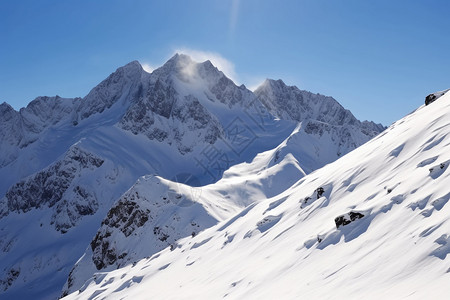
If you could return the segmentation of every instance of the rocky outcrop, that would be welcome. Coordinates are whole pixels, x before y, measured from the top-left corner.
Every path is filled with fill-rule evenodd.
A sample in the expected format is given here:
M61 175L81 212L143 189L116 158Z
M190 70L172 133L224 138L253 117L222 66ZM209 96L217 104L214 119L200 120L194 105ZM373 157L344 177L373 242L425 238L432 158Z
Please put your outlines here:
M185 154L192 151L195 145L202 143L212 144L223 135L223 130L221 125L214 115L205 107L200 103L198 98L191 94L185 95L179 93L175 87L174 77L182 80L186 80L186 72L185 68L192 68L196 70L201 65L191 61L190 58L182 55L176 55L163 66L153 72L148 88L139 100L129 108L118 124L122 129L130 131L134 134L142 134L149 138L149 139L176 145L181 154ZM216 69L216 73L220 72Z
M136 194L131 194L130 198L126 197L122 198L115 206L110 209L106 217L102 222L103 230L98 231L96 235L90 244L93 253L92 260L98 270L100 270L107 266L115 263L119 259L123 259L127 254L127 252L117 253L117 251L107 238L111 236L113 228L119 229L124 235L126 237L130 236L138 227L141 227L148 221L150 210L146 209L141 209L139 205L136 201L139 195L136 191Z
M281 80L275 80L267 79L261 86L256 89L254 93L261 102L266 106L270 113L281 119L288 120L294 120L300 122L307 120L312 120L327 124L331 126L338 126L355 127L362 133L367 136L367 140L373 137L385 129L382 125L367 121L361 122L355 118L351 112L343 108L334 98L298 89L296 86L288 86Z
M431 103L435 101L449 91L450 89L448 89L446 90L437 92L427 95L425 99L425 105L429 105Z
M18 269L10 268L4 275L2 279L0 279L0 288L4 291L6 291L20 275L20 269Z
M4 217L11 212L25 213L33 209L45 207L54 207L54 212L52 218L52 224L55 224L55 228L63 233L69 228L75 225L76 221L82 216L94 214L98 207L98 203L94 193L89 191L81 186L73 184L75 178L80 177L83 170L93 170L100 167L105 161L74 145L66 154L63 158L45 169L13 185L7 192L5 198L0 202L4 205L0 209L0 217Z
M350 211L350 212L344 215L339 216L335 218L336 229L337 228L338 230L341 226L345 226L351 223L356 220L364 217L364 215L362 213Z
M89 250L73 268L63 290L63 295L77 289L88 279L91 272L112 270L137 261L169 247L173 249L180 238L196 236L202 230L216 224L217 220L209 214L203 205L193 199L194 194L190 194L191 188L183 185L169 182L155 176L146 176L141 179L114 204L103 220L99 229L90 244Z

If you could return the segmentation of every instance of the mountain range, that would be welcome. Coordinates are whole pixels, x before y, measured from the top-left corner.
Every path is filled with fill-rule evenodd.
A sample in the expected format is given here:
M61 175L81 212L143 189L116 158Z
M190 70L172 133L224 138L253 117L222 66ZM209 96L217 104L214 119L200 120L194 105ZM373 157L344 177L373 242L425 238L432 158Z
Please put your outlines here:
M300 178L286 189L277 190L274 194L261 196L238 213L200 232L178 240L157 253L125 263L104 272L100 270L89 275L81 287L68 291L66 299L220 299L447 299L450 293L450 194L449 190L450 138L449 130L450 94L446 93L434 102L420 107L362 146L333 162ZM147 241L153 237L150 218L130 229L122 224L118 226L107 222L109 214L91 244L92 249L97 249L101 238L112 232L107 239L111 245L133 245L124 248L142 252L148 245L137 241ZM117 204L138 202L142 212L159 204L158 196L165 191L153 187L164 182L154 177L144 177ZM241 164L224 173L224 182L218 181L214 187L233 190L226 180L234 177L237 184L240 171L251 186L255 184L245 172L250 166ZM92 256L90 248L74 268L75 277L81 276ZM270 160L274 152L268 151L258 155L249 168L257 166L265 159ZM284 178L294 178L293 174L283 170L290 159L286 156L284 163L274 166ZM194 222L202 225L209 221L199 209ZM264 182L261 187L269 189L269 182ZM260 180L271 178L261 173ZM179 204L178 211L185 211L185 207ZM184 187L179 194L187 193ZM110 211L117 211L117 206Z
M135 265L161 251L178 253L188 238L190 243L221 226L228 226L269 201L291 192L324 166L347 158L349 153L383 132L385 127L373 122L359 121L333 98L300 90L281 81L268 79L252 93L244 85L238 86L209 61L199 63L182 54L176 54L161 67L148 74L136 60L119 68L82 98L38 97L18 112L6 103L0 105L0 267L0 299L49 299L67 295L83 289L88 293L102 281L91 278ZM277 223L283 218L272 214L260 225ZM194 243L193 249L204 249L204 243ZM329 187L323 184L326 195L330 195Z

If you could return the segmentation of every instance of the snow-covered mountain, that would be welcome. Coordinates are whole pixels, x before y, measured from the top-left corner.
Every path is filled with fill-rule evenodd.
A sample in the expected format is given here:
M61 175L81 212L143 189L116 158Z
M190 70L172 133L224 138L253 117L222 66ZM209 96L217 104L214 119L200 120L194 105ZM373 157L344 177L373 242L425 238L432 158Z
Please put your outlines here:
M338 145L337 153L339 155L347 153L376 135L385 129L382 125L367 121L362 122L356 119L350 111L343 108L334 98L301 90L294 86L288 86L281 80L276 80L266 79L262 85L255 90L255 94L258 98L274 116L284 120L292 120L303 123L303 129L305 133L322 136L324 133L328 133L331 139L328 143Z
M295 181L364 143L385 128L374 126L372 131L346 111L347 118L341 122L338 114L325 120L321 117L324 112L317 113L317 103L303 108L315 110L305 119L283 118L262 96L236 85L208 61L197 64L185 55L177 54L161 67L150 74L144 71L138 62L132 62L118 69L83 98L39 97L17 112L6 103L0 105L0 291L0 297L46 299L60 295L62 286L79 271L87 276L100 269L121 267L127 263L155 253L184 236L195 234L237 213L246 207L286 189ZM113 240L122 233L129 239L138 236L142 230L160 228L148 242L147 251L133 251L118 247L111 252ZM77 265L90 266L83 270L74 266L87 247L88 251ZM118 217L125 213L137 213L126 221ZM166 217L174 214L182 216L174 221ZM71 287L85 280L79 275ZM181 186L182 193L175 192L175 200L169 196ZM189 196L194 190L204 196ZM113 226L108 219L117 219ZM163 242L159 237L168 235ZM91 239L98 236L97 243Z
M65 299L216 299L225 297L231 299L360 299L447 299L450 294L450 193L448 189L450 156L450 136L449 132L450 94L447 93L431 104L423 106L390 126L387 130L359 148L334 162L299 179L287 188L261 198L240 212L210 228L180 240L158 253L107 272L99 271ZM213 185L217 188L227 190L226 180L242 170L257 170L261 161L271 162L276 150L262 153L251 163L234 166L222 181ZM123 244L129 239L116 231L111 236L110 243ZM152 236L153 232L139 231L140 239ZM132 243L134 251L142 249L139 243ZM153 197L152 191L143 192L145 196ZM150 211L152 204L143 201ZM235 188L229 185L228 192Z
M277 148L260 154L250 164L246 163L235 165L225 172L223 178L216 183L200 187L192 187L153 176L144 176L113 205L102 222L101 226L86 252L71 271L62 294L66 295L77 290L98 271L111 271L149 256L166 248L174 249L179 239L188 236L194 237L201 231L229 218L237 214L250 205L277 194L287 189L305 174L293 156L289 154L275 162Z

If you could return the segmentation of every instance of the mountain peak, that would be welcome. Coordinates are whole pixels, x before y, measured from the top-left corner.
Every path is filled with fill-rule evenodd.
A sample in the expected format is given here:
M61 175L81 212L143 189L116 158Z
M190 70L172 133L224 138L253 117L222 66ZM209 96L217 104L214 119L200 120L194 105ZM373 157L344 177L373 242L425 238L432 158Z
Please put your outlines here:
M8 111L14 111L14 108L12 106L5 102L4 102L0 104L0 113L2 113Z
M142 65L136 60L135 60L117 69L116 72L118 71L122 71L126 74L130 74L141 73L143 70Z
M207 60L201 63L201 65L203 65L205 69L212 69L217 70L219 69L215 66L213 64L210 60Z
M164 77L173 74L177 74L179 75L185 73L190 73L195 67L198 64L192 60L190 56L183 54L177 53L169 59L163 66L154 70L153 74L159 77L163 76Z
M177 53L169 59L163 66L163 67L166 66L176 67L182 65L186 65L190 64L195 63L189 55Z
M264 81L270 84L285 85L286 85L282 79L278 79L278 80L268 78Z
M270 88L271 89L284 89L288 87L281 79L276 80L274 79L266 78L263 83L259 86L257 88L255 91L255 92L259 90L259 91Z

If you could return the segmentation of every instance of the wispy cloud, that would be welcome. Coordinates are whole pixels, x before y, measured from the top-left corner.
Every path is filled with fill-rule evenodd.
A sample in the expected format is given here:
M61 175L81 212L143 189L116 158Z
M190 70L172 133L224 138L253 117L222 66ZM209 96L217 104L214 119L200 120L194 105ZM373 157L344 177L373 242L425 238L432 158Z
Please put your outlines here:
M180 48L175 50L175 53L180 53L185 54L191 57L194 61L201 62L208 60L228 77L233 80L236 84L240 84L239 83L238 77L235 71L235 67L233 63L219 54L215 52L204 51L187 48Z
M229 26L230 33L231 37L233 35L237 25L238 20L239 10L240 0L232 0L231 3L230 17Z

